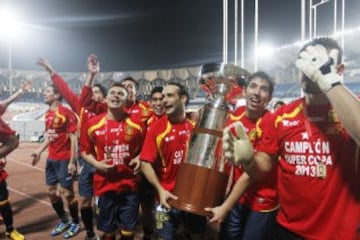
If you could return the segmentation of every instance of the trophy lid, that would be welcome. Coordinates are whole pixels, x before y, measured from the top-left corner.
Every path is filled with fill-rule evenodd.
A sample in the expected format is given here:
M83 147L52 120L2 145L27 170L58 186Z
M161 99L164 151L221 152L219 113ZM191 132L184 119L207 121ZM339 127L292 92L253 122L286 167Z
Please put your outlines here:
M203 65L202 65L200 70L199 77L199 83L201 87L206 93L211 94L216 94L219 89L218 85L222 84L226 84L227 88L226 92L227 91L231 91L234 85L245 86L245 81L249 73L244 69L238 66L232 64L222 63L208 63Z

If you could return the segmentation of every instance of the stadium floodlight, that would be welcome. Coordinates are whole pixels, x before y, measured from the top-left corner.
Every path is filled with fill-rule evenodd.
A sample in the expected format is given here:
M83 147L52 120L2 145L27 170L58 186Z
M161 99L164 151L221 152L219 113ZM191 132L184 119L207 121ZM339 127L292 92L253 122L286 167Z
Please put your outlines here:
M16 16L13 11L9 10L11 9L2 8L0 12L0 34L7 38L8 38L8 59L9 81L9 93L11 96L13 91L12 72L12 40L18 32L20 28L20 24Z
M274 53L276 49L270 45L268 44L262 44L264 45L259 45L256 50L256 57L260 59L266 58L270 56Z
M1 35L3 35L9 38L13 38L19 31L20 27L20 24L16 16L13 11L2 9L0 12L0 31Z

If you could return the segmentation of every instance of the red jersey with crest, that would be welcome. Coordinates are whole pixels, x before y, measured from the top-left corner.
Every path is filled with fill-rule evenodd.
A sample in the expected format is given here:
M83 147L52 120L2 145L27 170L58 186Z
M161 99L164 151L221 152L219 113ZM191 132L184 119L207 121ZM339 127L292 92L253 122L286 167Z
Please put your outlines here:
M240 204L246 205L250 208L255 211L270 211L276 209L278 206L278 202L276 186L277 177L275 168L268 177L262 181L252 183L241 198L239 200ZM253 144L261 139L264 129L272 113L266 110L261 117L255 120L251 119L246 116L246 107L241 105L234 113L230 114L226 124L228 126L235 122L240 121L245 128L249 139ZM233 184L237 181L244 172L241 166L233 166ZM227 167L226 168L230 176L231 166L228 162Z
M49 153L48 158L54 160L70 160L70 142L69 133L76 133L77 129L76 118L73 112L69 109L60 104L56 110L48 110L45 115L45 127L47 136L50 142L48 148Z
M87 154L93 154L98 161L104 160L106 156L112 159L112 163L116 164L115 169L105 173L98 171L94 172L94 191L96 196L100 196L107 192L112 191L116 192L135 191L137 190L138 186L139 177L133 174L133 168L128 165L130 161L138 155L145 135L145 129L143 123L132 119L128 117L124 120L120 121L110 120L106 117L107 112L89 120L86 125L86 134L81 134L81 139L84 149Z
M184 161L187 154L191 133L195 123L186 118L183 122L174 124L170 122L166 115L155 122L157 123L151 126L147 134L141 151L140 158L142 161L146 161L152 163L159 180L163 188L171 192L175 186L176 176L179 164Z
M146 123L153 113L153 111L150 106L146 102L142 101L136 101L133 105L126 109L128 113L129 114L130 114L133 119L137 119L144 123Z
M279 154L278 185L280 208L277 220L282 226L306 239L317 240L327 240L360 239L360 156L358 147L343 127L330 105L314 106L305 106L305 99L299 99L276 110L270 125L266 130L262 139L257 149L273 156Z

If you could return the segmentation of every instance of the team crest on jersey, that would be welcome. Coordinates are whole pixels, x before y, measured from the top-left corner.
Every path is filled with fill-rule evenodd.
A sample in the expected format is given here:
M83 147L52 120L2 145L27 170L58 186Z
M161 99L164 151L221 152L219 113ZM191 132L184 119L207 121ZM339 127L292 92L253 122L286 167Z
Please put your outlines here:
M334 110L333 109L329 111L328 114L328 120L330 124L333 123L338 123L339 121L338 117Z
M333 109L328 112L328 126L325 131L325 133L331 135L335 135L339 134L343 131L343 127L339 120L337 115Z
M257 133L256 129L251 129L249 133L248 134L249 140L251 141L255 141L256 137L257 137Z
M61 119L55 116L53 122L53 127L59 127L61 120Z
M133 136L134 130L132 127L128 126L126 126L125 129L125 133L124 140L127 141L131 140L132 136Z

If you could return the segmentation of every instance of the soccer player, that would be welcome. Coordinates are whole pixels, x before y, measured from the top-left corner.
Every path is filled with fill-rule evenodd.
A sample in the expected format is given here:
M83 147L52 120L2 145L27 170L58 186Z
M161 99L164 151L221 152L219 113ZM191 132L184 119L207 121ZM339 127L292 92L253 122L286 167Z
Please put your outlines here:
M213 215L209 222L221 222L220 238L224 240L229 239L257 240L268 239L272 232L274 226L278 204L276 185L276 171L273 171L270 177L266 180L254 183L249 188L249 177L240 166L234 166L231 164L227 164L227 172L232 178L232 188L230 193L224 203L217 207L213 208L206 208L206 210L211 211ZM246 106L239 107L234 113L231 113L226 125L227 127L235 122L241 122L246 129L246 132L252 144L260 140L267 122L271 114L266 108L271 99L274 88L274 83L270 76L263 72L256 72L249 76L245 89Z
M152 110L146 102L142 101L136 99L137 95L137 91L139 87L139 85L137 81L131 77L126 77L126 78L121 81L121 82L125 87L127 90L128 94L128 98L126 104L126 109L129 114L134 118L134 117L139 119L143 122L146 123L146 121L150 118L152 114Z
M164 116L165 112L165 110L162 101L163 97L162 90L163 92L163 87L161 86L157 86L153 88L150 94L150 98L149 102L153 113L149 119L147 121L147 125L149 126L154 122L163 116Z
M13 240L23 240L25 239L24 235L17 231L13 226L13 214L12 210L11 205L8 199L9 195L6 179L8 175L4 168L6 164L6 156L14 150L16 149L19 144L19 140L15 134L15 131L10 128L0 117L0 180L0 212L6 229L5 236ZM31 86L30 82L26 81L22 83L20 90L15 93L0 103L0 116L4 114L8 106L14 101L22 95L24 91L28 90Z
M225 129L223 138L225 155L241 165L254 181L263 178L277 163L278 177L278 191L280 205L274 239L312 239L321 240L360 239L360 211L360 157L359 153L360 137L360 102L342 83L342 75L344 68L342 61L342 50L336 41L330 38L317 38L307 43L301 50L296 65L302 73L301 84L305 96L282 107L275 112L260 141L255 156L242 127L238 124L230 128Z
M78 211L78 204L74 195L73 182L73 177L76 173L76 154L77 138L76 133L77 129L76 122L76 118L73 112L69 109L61 104L62 97L54 86L50 85L44 90L44 101L49 105L49 109L46 113L45 118L46 137L44 142L36 151L31 154L32 160L32 165L36 165L39 161L42 153L47 147L49 153L47 158L45 176L46 174L46 183L50 200L54 209L61 221L57 225L51 232L51 236L55 236L64 233L64 238L68 239L77 234L80 230ZM72 218L72 222L69 221L63 206L62 197L57 195L58 186L60 194L65 199Z
M175 83L170 83L164 87L163 94L163 104L165 108L166 115L158 120L155 124L151 126L146 137L140 156L142 172L148 180L155 188L158 194L155 205L155 215L157 239L164 239L169 240L173 238L180 219L181 219L187 229L191 234L193 239L203 239L203 234L206 227L206 218L175 209L171 209L167 201L171 198L178 199L170 192L175 188L176 175L179 165L184 160L187 151L191 133L195 123L186 118L185 107L189 99L186 90L182 85Z
M106 89L100 84L93 84L95 77L100 70L99 63L95 55L91 54L87 60L88 73L87 78L82 89L80 97L78 97L59 74L54 69L48 60L41 58L37 59L37 64L43 67L47 71L48 71L55 86L63 98L68 102L72 109L80 118L80 125L87 122L87 120L98 114L104 113L107 109L103 107L104 103L104 99L106 96ZM79 196L80 194L79 202L81 215L87 235L86 240L94 240L98 239L94 231L93 222L93 210L92 206L93 190L93 174L96 169L80 158L79 187Z
M99 208L98 223L98 229L104 233L102 237L103 240L116 240L116 231L120 226L121 240L127 240L134 239L134 233L138 215L139 203L137 191L140 177L134 173L140 168L140 162L137 157L140 151L146 129L143 124L139 119L132 119L126 111L125 107L127 96L127 90L121 83L114 83L108 91L107 100L108 111L89 120L86 125L82 126L81 140L85 149L82 153L83 158L97 169L94 175L94 192L98 199L97 207Z
M139 188L140 206L141 206L142 218L143 231L144 233L143 240L150 240L153 232L154 218L152 213L152 209L154 205L154 201L155 195L153 186L151 185L143 175L141 175L141 179ZM162 94L163 88L162 86L158 86L153 88L150 94L150 98L149 103L153 113L146 123L148 128L160 118L165 115L164 107L162 102L163 96Z

